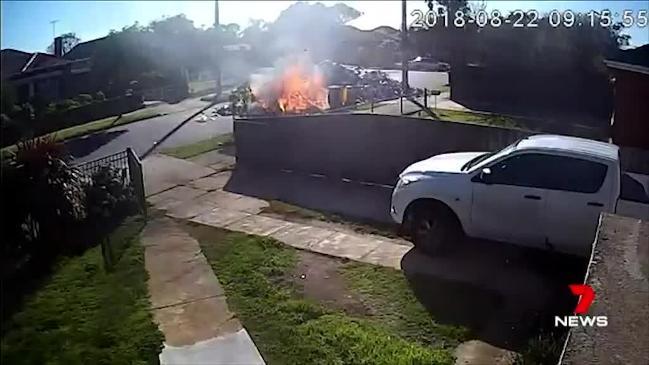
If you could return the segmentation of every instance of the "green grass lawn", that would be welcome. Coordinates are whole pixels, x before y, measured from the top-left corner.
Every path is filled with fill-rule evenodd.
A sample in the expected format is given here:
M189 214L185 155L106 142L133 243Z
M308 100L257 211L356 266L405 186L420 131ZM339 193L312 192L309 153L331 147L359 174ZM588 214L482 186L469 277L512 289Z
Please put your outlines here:
M422 118L427 118L445 121L476 124L501 127L506 128L521 128L521 123L514 118L507 116L489 113L485 113L469 111L463 111L438 108L430 108L431 112L437 116L436 118L432 118L422 110L408 115L418 116ZM371 105L367 104L354 109L358 112L362 112L371 111ZM382 103L374 104L375 109L380 107ZM429 97L429 105L432 104L432 97ZM384 105L389 103L383 103Z
M481 113L446 109L435 109L431 108L432 112L437 115L439 119L444 121L461 122L480 124L508 128L517 128L518 124L514 118L496 114Z
M114 116L67 128L52 133L56 139L60 141L88 134L117 126L131 123L160 115L156 110L145 108L124 114L119 120Z
M225 134L214 137L189 144L176 147L166 148L162 149L161 153L174 157L184 159L191 158L210 151L219 149L229 144L233 144L233 134Z
M163 337L157 328L148 309L147 274L144 267L143 249L139 243L138 235L144 223L143 218L130 218L110 236L113 243L121 243L121 258L110 274L104 271L100 247L91 248L81 256L62 259L57 265L51 277L25 303L22 309L3 325L2 352L2 364L142 364L157 363Z
M299 260L298 251L272 239L235 233L204 226L186 225L186 229L198 240L215 273L225 289L229 305L246 328L268 364L454 364L453 349L465 336L465 330L436 324L416 300L408 287L402 274L395 270L375 270L371 265L342 263L341 274L352 289L359 290L361 296L367 296L371 314L355 314L336 309L300 294L299 284L289 279Z
M342 268L342 274L351 289L361 294L365 302L373 308L379 308L377 319L387 328L409 340L437 347L454 347L464 340L468 340L469 333L465 328L438 324L432 320L426 310L417 300L403 274L395 269L355 262L350 262Z
M188 83L189 94L193 94L198 93L208 90L214 90L216 86L216 81L214 80L205 80L201 81L192 81Z

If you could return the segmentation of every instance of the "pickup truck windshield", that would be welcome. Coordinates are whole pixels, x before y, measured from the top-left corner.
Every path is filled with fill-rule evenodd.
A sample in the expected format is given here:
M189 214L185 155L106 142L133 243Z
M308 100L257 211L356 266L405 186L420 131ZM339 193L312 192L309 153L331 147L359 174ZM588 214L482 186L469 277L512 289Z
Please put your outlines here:
M495 156L502 156L508 154L513 151L522 139L520 139L512 144L498 151L486 153L482 155L476 157L472 159L467 162L462 166L461 171L469 170L472 167L477 165L482 162Z
M462 166L461 171L467 170L469 169L473 166L479 163L496 154L498 152L489 152L476 157L475 157L467 162Z

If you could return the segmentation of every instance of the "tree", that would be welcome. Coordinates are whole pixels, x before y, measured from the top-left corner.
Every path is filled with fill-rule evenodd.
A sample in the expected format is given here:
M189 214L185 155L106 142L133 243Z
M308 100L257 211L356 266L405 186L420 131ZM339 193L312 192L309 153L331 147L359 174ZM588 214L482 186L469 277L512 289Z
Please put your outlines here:
M75 33L71 32L67 33L61 35L62 41L62 55L67 53L82 40L77 37ZM47 48L47 53L54 54L55 49L53 41Z
M434 10L436 3L441 6L447 10L448 14L455 14L456 11L461 10L466 13L469 9L469 5L467 0L425 0L430 10Z
M311 4L298 1L282 11L276 21L268 25L271 43L255 46L262 47L269 47L272 53L279 56L306 52L315 61L330 58L341 45L340 33L346 23L359 17L361 13L355 9L343 4L337 4L333 6L326 6L321 3Z

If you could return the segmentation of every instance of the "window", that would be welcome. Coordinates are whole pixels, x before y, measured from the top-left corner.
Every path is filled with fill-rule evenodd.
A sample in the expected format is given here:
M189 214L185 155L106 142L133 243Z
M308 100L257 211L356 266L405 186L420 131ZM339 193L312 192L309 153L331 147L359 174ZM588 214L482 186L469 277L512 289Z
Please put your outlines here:
M607 165L582 159L561 156L541 154L521 154L497 163L491 167L492 173L490 181L495 184L514 185L584 193L595 193L601 188L607 172Z
M497 163L491 167L492 175L489 180L495 184L512 185L532 187L544 187L548 184L545 180L546 174L542 173L541 170L547 170L546 166L548 163L546 156L537 154L523 154L511 157Z
M645 191L643 185L628 174L624 173L621 178L621 189L620 198L624 200L628 200L643 203L649 203L649 196Z

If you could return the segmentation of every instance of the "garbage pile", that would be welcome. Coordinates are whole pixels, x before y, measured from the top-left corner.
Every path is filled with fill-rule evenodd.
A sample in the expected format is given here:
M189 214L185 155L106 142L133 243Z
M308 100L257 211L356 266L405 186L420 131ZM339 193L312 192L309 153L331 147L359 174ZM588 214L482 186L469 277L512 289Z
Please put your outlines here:
M312 67L318 72L306 72L298 67L289 67L283 70L276 70L273 78L259 86L253 88L250 83L243 84L230 95L230 106L217 108L217 115L268 115L318 113L328 109L336 109L362 103L398 98L401 93L401 82L392 78L385 72L378 70L370 70L355 66L341 64L326 60ZM422 90L411 88L407 94L416 94Z
M358 66L352 66L340 64L328 60L322 62L318 65L323 72L329 86L350 86L354 89L358 89L361 91L356 94L356 103L361 103L379 100L384 100L398 97L401 92L401 82L392 78L385 72L378 70L372 70L364 69ZM417 90L410 88L409 93L416 93Z

